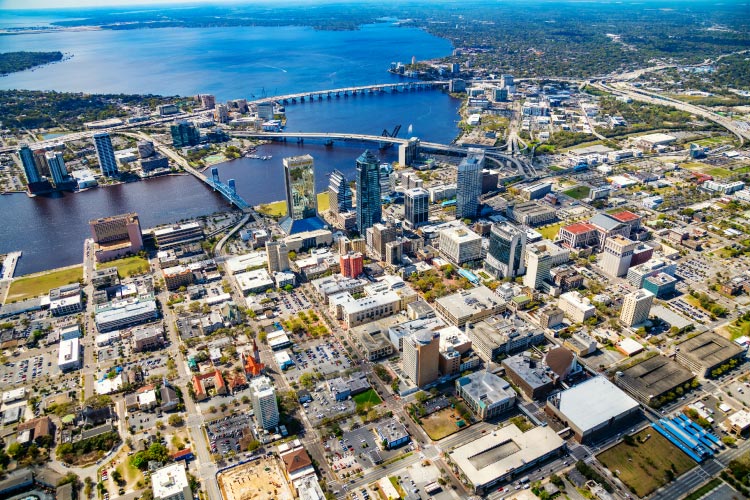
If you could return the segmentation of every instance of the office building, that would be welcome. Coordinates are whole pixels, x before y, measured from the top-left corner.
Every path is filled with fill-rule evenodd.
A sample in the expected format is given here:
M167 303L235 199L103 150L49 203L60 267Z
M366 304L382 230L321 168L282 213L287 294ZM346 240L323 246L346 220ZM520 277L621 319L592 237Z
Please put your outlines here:
M188 267L181 265L177 265L166 268L162 268L162 274L167 290L172 291L178 290L182 287L186 287L194 283L194 276L192 270Z
M411 166L419 160L419 139L415 137L411 137L406 143L399 146L399 164L406 167Z
M544 198L546 194L553 192L551 183L547 182L539 182L529 185L525 186L520 189L520 194L524 199L529 200L536 200Z
M356 252L350 252L340 256L340 274L348 278L355 278L359 276L363 273L363 266L364 258L362 253Z
M644 323L648 319L650 311L655 295L649 291L644 289L640 289L625 296L623 302L620 317L620 321L627 326L630 327Z
M676 287L676 278L665 273L657 273L646 278L643 283L643 289L647 290L654 294L656 297L661 299L669 296L675 293Z
M575 323L582 323L587 319L595 315L596 309L587 297L583 297L578 291L570 291L560 295L557 305L559 309Z
M214 121L217 123L227 123L229 120L229 112L227 106L223 104L217 104L214 109Z
M320 229L325 225L317 216L317 197L315 192L314 169L314 161L312 155L306 155L283 158L285 177L287 215L280 225L288 235Z
M458 169L456 187L456 210L455 215L457 219L463 219L467 218L472 219L478 215L479 199L482 189L482 171L484 167L485 159L483 151L478 149L470 149L467 157L459 164Z
M483 285L468 290L464 290L435 300L435 309L439 316L449 324L462 327L469 322L474 323L490 316L504 312L506 308L505 302L491 290Z
M582 383L556 394L548 399L545 411L553 415L566 426L570 427L578 442L588 442L608 436L635 422L641 415L638 402L623 392L603 376L598 376L589 379Z
M62 153L58 152L48 153L45 156L49 167L53 182L57 188L71 180L71 179L66 168Z
M536 201L527 201L520 203L509 203L506 209L506 214L509 219L519 224L530 226L536 226L545 224L554 221L557 217L557 211L552 207L547 204Z
M337 305L339 312L337 316L344 320L345 325L347 329L398 313L401 309L401 298L396 292L390 291L371 296L355 299L350 295Z
M563 453L566 442L551 428L539 426L523 433L516 425L508 425L500 429L496 430L455 448L449 455L450 459L466 477L473 488L472 492L478 495L484 495L494 490L498 484L521 477L525 471L539 468L540 464Z
M28 184L36 183L42 181L41 175L37 168L33 153L27 144L22 144L17 153L21 160Z
M528 287L536 290L540 290L545 282L550 278L550 270L552 266L553 257L550 253L537 247L534 247L526 253L527 257L527 262L526 273L523 279L523 284Z
M154 145L152 141L142 140L137 142L137 148L138 154L141 159L147 158L155 154L155 150Z
M506 277L511 278L521 275L525 272L524 259L526 240L526 232L518 228L507 222L502 222L493 225L491 229L489 248L487 256L484 264L485 269L496 278L501 279Z
M329 195L329 209L332 214L337 215L343 213L349 212L353 209L352 194L351 189L344 174L338 170L334 170L329 177L329 185L328 189Z
M529 268L529 255L533 252L541 252L548 253L551 258L550 265L553 267L561 266L568 263L570 259L570 249L557 245L548 240L543 239L532 243L527 242L525 247L524 262L526 268Z
M402 361L404 372L418 387L422 387L437 380L439 373L439 350L440 334L437 332L424 330L415 333L403 339L403 348Z
M138 215L134 213L120 215L92 220L89 222L94 242L95 259L100 262L114 259L130 253L134 254L143 249L143 239Z
M267 241L265 244L268 262L268 273L271 274L282 271L286 271L290 268L289 261L289 251L287 245L282 241Z
M366 234L369 245L377 258L381 260L385 260L387 256L387 244L396 241L397 237L397 231L394 226L378 223L374 223L371 228L366 229Z
M357 218L357 228L360 234L365 234L366 230L382 220L382 216L380 174L380 169L377 158L370 151L366 150L356 161L356 192L357 204L356 208Z
M662 273L673 276L676 270L676 263L669 263L660 259L653 259L636 266L630 267L627 273L627 279L630 284L637 288L643 287L646 278Z
M508 382L488 371L480 371L458 378L455 383L456 395L462 398L479 420L487 420L498 416L512 409L515 405L517 395Z
M183 463L176 462L156 470L151 473L152 488L154 500L192 500L193 496L186 473L185 466Z
M597 229L593 224L582 222L577 222L563 227L558 231L557 240L569 248L581 248L597 244L598 240L597 233Z
M683 341L677 344L675 360L703 378L716 377L711 371L721 367L732 367L732 360L736 360L735 366L741 362L745 355L746 350L735 343L710 331L706 331L696 336Z
M63 372L79 369L81 367L80 352L80 338L72 338L67 340L61 340L59 344L58 359L58 368Z
M607 274L613 277L621 277L626 275L628 271L633 253L636 246L636 242L621 236L616 236L611 238L607 238L604 244L603 256L601 262L601 268Z
M429 214L429 193L423 188L414 188L406 191L404 200L405 210L405 225L409 228L416 228L428 222Z
M210 94L200 94L196 96L196 100L200 103L201 107L209 110L215 108L216 104L215 96Z
M126 301L114 302L107 306L98 310L94 318L98 331L102 333L130 327L158 319L159 313L155 300L153 298L143 300L137 299L133 299Z
M93 138L98 160L99 166L103 175L107 177L111 177L118 174L118 169L113 147L109 133L104 132L94 134Z
M516 317L506 319L501 316L493 316L480 321L474 322L465 330L471 342L472 348L482 359L489 362L503 355L509 355L543 343L545 339L543 330L534 326L528 322Z
M152 231L156 244L160 250L167 250L188 243L200 242L204 237L203 229L199 223L195 222L188 223L174 224L167 227L156 228Z
M555 383L553 377L554 373L539 360L532 357L527 353L524 353L505 358L501 363L509 379L531 399L544 399L553 390Z
M257 377L250 381L250 387L252 404L257 425L262 429L269 430L277 426L279 422L279 412L276 397L276 393L270 379L266 377Z
M482 238L468 228L459 226L460 227L450 227L440 231L439 243L440 251L443 256L454 264L460 266L467 262L471 262L480 260L482 256Z
M162 348L165 344L164 333L162 325L147 325L135 328L130 332L132 341L133 350L136 352L140 352L158 349Z

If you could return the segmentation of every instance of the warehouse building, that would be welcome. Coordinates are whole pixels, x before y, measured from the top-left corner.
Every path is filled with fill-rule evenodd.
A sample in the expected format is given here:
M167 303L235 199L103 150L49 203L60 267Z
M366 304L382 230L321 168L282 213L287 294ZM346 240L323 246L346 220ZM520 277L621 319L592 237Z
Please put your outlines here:
M710 331L707 331L677 344L675 360L701 377L712 377L712 371L724 366L729 367L733 364L737 364L746 351L735 343ZM738 361L732 364L732 360Z
M621 372L617 372L615 383L620 387L626 390L642 403L657 407L665 402L665 398L674 393L678 388L689 389L694 376L691 372L669 358L662 356L654 356L639 363Z
M576 441L581 442L591 442L605 437L612 434L625 426L630 425L641 417L639 404L604 377L598 376L584 382L552 396L547 400L546 412L553 415L574 431Z

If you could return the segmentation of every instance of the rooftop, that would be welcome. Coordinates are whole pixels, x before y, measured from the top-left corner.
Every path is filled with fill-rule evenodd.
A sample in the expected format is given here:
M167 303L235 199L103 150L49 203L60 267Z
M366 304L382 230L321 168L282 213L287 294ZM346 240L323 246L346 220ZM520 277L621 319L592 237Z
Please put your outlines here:
M682 355L692 357L702 365L707 366L713 366L725 362L745 351L744 349L733 342L710 331L702 333L677 344Z
M462 391L470 395L472 399L479 401L480 406L489 406L495 403L516 397L516 394L508 382L494 374L486 371L478 371L462 377L457 380L457 384L461 386Z
M181 495L186 487L189 487L184 465L181 463L174 463L152 472L151 477L154 497L158 499L171 497L173 495Z
M451 452L451 458L461 469L475 487L487 484L517 469L523 469L530 463L562 447L564 442L555 431L548 427L537 427L525 433L521 432L515 425L509 425L492 433L488 434L457 448Z
M602 213L598 213L590 219L590 224L598 227L606 231L614 230L622 226L622 222L606 214Z
M623 371L621 377L626 380L629 384L642 393L657 396L669 391L675 387L683 384L689 381L693 378L693 374L671 359L663 356L654 356Z
M612 214L611 217L621 222L625 223L637 220L639 220L641 217L629 211L623 211L618 213Z
M533 389L539 388L552 383L552 379L540 360L536 360L524 354L514 356L503 359L502 364L513 371L520 377Z
M579 222L563 227L563 229L573 234L579 235L587 233L596 230L596 227L591 224L587 223L583 223Z
M628 412L639 406L637 402L602 376L597 376L548 398L548 402L557 407L570 423L579 428L584 433L611 419Z

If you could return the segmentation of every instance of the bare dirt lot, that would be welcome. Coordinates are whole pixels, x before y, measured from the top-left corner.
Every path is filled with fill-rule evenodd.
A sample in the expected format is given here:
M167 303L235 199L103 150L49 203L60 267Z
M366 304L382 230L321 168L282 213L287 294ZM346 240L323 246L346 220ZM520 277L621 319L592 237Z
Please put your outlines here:
M274 456L265 458L237 466L219 474L218 479L220 489L225 500L293 500L293 495L284 477L283 464L279 458Z

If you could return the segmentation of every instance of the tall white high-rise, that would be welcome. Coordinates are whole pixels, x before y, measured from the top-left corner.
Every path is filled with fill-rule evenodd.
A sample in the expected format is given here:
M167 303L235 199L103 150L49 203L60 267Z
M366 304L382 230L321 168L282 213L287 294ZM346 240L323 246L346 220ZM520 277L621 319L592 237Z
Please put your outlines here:
M621 310L620 319L622 323L629 327L643 323L648 319L650 311L655 295L649 291L644 289L640 289L629 294L624 297L623 305Z
M118 168L110 136L105 132L95 133L93 137L98 160L101 171L104 176L111 177L118 174Z
M405 212L405 219L406 225L410 228L416 228L428 222L429 214L429 193L423 188L413 188L406 191L404 200Z
M289 259L288 255L289 253L287 245L281 241L269 241L265 243L267 255L268 265L268 272L271 274L281 271L285 271L289 269Z
M528 287L539 290L542 285L550 276L550 270L552 266L553 257L550 252L537 247L532 247L526 252L527 260L526 273L523 279L523 284Z
M267 430L272 429L279 425L279 412L277 403L275 390L268 377L263 376L255 378L250 382L250 389L252 397L252 402L255 418L258 426Z
M507 277L512 278L521 275L525 272L524 257L526 241L526 232L507 222L502 222L493 225L491 229L489 248L485 262L485 269L496 278L503 278Z
M604 245L603 256L601 262L601 267L604 272L613 277L621 277L626 275L628 271L635 247L637 243L627 238L620 236L616 236L611 238L607 238Z
M469 149L468 157L459 164L457 176L456 201L456 210L455 215L457 219L462 219L467 218L472 219L477 216L479 204L479 200L482 190L482 172L485 162L484 152L479 149Z

